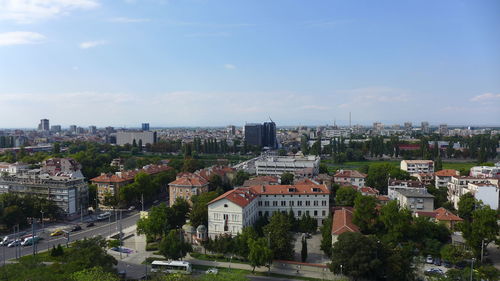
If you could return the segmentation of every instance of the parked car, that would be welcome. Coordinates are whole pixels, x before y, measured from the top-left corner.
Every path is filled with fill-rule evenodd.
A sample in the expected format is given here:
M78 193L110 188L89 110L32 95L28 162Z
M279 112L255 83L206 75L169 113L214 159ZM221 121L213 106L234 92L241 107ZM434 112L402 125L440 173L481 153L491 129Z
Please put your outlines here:
M62 229L58 229L54 231L49 235L52 236L58 236L64 234L63 230Z
M97 219L98 221L107 219L111 217L111 213L109 212L104 212L106 213L99 214L97 217Z
M426 269L425 273L431 275L443 275L444 273L441 269L437 268L431 268L427 270Z
M90 222L88 223L87 223L86 227L91 227L95 226L95 223L94 222Z
M441 266L441 259L438 257L437 256L434 260L434 265Z
M128 209L128 211L132 211L135 210L136 207L134 206L130 206Z
M80 230L83 228L79 225L75 225L71 230L71 232L75 232Z
M214 275L218 274L218 269L216 268L209 268L206 272L206 274L214 274Z
M456 262L455 267L456 269L460 269L460 270L465 268L467 266L467 262L465 261L461 261L457 263Z
M41 238L39 236L35 236L33 237L27 238L22 242L21 243L22 246L29 246L33 244L36 244Z
M434 260L432 256L430 255L428 255L426 259L426 263L431 264L433 264Z
M452 266L452 265L449 261L443 260L442 265L443 263L443 266L447 268L451 268Z

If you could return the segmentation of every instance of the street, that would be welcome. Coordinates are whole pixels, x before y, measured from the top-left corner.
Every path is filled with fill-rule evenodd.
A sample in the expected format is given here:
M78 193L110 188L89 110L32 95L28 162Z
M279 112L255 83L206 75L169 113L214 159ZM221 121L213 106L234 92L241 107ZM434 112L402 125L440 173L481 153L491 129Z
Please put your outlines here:
M109 220L99 222L95 222L95 226L87 228L85 223L79 223L82 228L82 230L70 233L70 243L76 240L102 235L104 237L117 233L118 225L118 221L114 221L115 217L113 214ZM35 248L39 251L50 249L54 246L61 244L63 245L67 243L67 239L62 236L50 237L51 230L56 227L46 227L44 232L40 233L40 229L36 230L39 236L43 238L36 244ZM123 212L121 221L122 229L135 225L139 218L139 212ZM9 248L4 245L1 250L0 255L2 258L2 264L7 260L16 258L16 247ZM33 249L31 245L25 247L19 246L21 256L29 255L33 253ZM71 227L76 224L72 224L66 223L65 227Z

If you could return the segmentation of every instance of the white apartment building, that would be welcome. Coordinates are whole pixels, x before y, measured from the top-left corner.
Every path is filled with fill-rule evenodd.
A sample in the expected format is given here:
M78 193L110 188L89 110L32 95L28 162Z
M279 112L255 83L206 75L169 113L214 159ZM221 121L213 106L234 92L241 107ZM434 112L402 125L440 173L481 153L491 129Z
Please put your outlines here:
M29 165L28 164L20 163L14 163L0 162L0 173L5 173L11 175L12 175L26 171L29 169Z
M358 171L354 170L339 170L334 176L334 182L338 184L343 186L350 185L358 187L362 187L365 186L365 182L367 175Z
M446 170L441 170L436 172L435 175L435 186L438 188L442 188L447 187L449 182L451 182L452 177L454 177L459 176L459 172L455 170L451 169L444 169Z
M425 186L422 182L418 181L410 180L403 180L389 179L388 184L388 195L389 199L393 200L397 199L399 190L400 191L418 191L427 192L427 190Z
M411 174L430 173L434 173L434 162L431 160L402 160L400 164L400 169L405 171Z
M319 172L320 157L312 155L310 156L266 156L259 159L255 161L255 169L257 175L275 175L279 176L286 172L292 173L303 170L310 169L312 175L317 175Z
M499 162L494 165L496 166L475 166L470 169L470 176L474 177L489 178L500 178L500 162Z
M287 213L292 211L297 219L304 215L308 215L317 220L320 227L324 220L328 218L329 210L329 189L324 185L308 184L306 185L261 185L246 187L242 187L229 191L215 199L208 204L208 233L211 238L223 234L235 235L240 232L243 227L251 225L261 216L271 216L276 212L280 212Z
M134 139L138 145L140 140L142 141L142 145L145 145L149 143L152 144L156 143L156 132L148 131L120 131L116 133L116 144L118 145L133 144Z
M458 209L458 204L461 196L466 193L470 192L475 189L479 189L473 186L469 187L469 184L475 185L478 184L489 184L498 185L499 179L488 179L473 177L466 177L456 176L451 178L451 182L449 182L447 186L448 188L448 200L454 204L455 209Z

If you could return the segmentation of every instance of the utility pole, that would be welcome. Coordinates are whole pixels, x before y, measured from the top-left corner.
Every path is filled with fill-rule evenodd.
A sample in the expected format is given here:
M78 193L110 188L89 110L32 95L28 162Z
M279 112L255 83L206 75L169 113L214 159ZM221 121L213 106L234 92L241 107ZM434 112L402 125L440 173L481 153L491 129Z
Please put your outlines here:
M144 202L143 193L141 193L141 199L142 211L144 211Z
M481 250L481 264L483 262L484 248L484 239L482 239L481 243L482 241Z
M123 251L122 242L122 226L121 222L122 216L122 211L120 208L120 213L119 228L120 226L119 233L119 237L120 245L119 243L120 255L120 260L122 260L122 249Z
M32 236L31 240L32 244L32 251L34 257L35 255L35 227L34 225L35 221L36 220L32 219Z
M44 217L43 216L44 212L42 208L40 212L41 212L41 220L42 228L42 232L44 232Z

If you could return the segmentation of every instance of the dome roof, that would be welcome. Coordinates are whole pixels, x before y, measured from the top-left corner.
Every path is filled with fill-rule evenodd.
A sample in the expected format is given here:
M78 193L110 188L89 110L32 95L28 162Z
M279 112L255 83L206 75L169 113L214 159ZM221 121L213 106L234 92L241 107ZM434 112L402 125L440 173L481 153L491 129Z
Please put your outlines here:
M199 225L196 230L198 232L205 232L207 231L206 226L203 225Z

